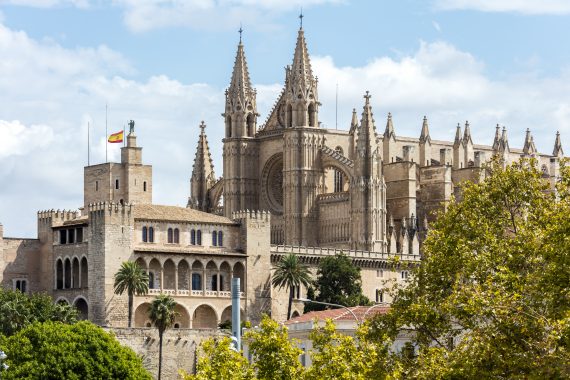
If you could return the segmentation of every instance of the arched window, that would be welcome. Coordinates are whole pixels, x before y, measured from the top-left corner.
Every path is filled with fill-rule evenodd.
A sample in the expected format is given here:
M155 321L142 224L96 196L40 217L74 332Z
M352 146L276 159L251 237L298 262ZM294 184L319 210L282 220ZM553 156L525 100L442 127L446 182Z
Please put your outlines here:
M224 282L224 277L221 273L219 276L219 291L224 291L224 286L223 288Z
M191 245L196 245L196 232L193 228L191 231Z
M149 242L154 242L154 229L153 227L149 227L148 232L149 230L148 236L149 234Z
M343 179L342 172L338 170L335 169L334 172L334 192L342 192L343 190Z
M309 118L308 123L310 127L314 127L316 123L316 112L314 103L311 103L308 108L308 116Z
M172 228L168 228L167 233L167 242L169 243L173 243L173 230Z
M198 273L193 273L192 276L192 290L202 290L202 278L200 274Z
M179 244L179 230L180 229L176 228L174 230L174 242L175 244Z
M148 274L149 282L149 289L154 289L155 282L154 279L154 274L153 272L149 272Z
M142 231L142 241L144 242L148 242L148 230L146 226L143 226Z
M196 241L197 245L202 245L202 234L201 230L197 230L196 237Z
M291 128L293 124L293 116L292 107L293 106L289 105L287 107L287 127Z
M249 113L246 120L247 126L247 136L252 137L253 137L255 133L254 128L254 116L251 112L250 115Z
M217 246L217 231L213 231L212 234L212 246Z
M222 231L219 231L218 234L218 246L223 246L223 235Z
M115 182L115 189L119 189L120 188L119 185L119 179L116 179Z
M211 278L211 290L213 291L217 291L218 289L218 277L215 273Z

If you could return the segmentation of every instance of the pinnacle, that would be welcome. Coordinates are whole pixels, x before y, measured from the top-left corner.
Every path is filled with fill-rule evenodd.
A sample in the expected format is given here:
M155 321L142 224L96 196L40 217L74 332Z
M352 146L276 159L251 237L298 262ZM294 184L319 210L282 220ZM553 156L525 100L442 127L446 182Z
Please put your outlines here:
M390 112L389 112L387 117L387 121L386 128L384 134L384 136L389 137L393 135L395 138L395 134L392 120L392 116Z
M294 54L293 63L291 68L294 78L303 78L308 82L313 79L312 68L311 70L310 60L306 43L303 30L304 29L300 28L298 34L296 46Z
M420 141L423 142L427 141L429 138L431 141L429 130L429 128L427 116L424 116L422 126L420 137Z
M523 149L524 154L533 154L537 152L537 150L534 143L534 140L529 128L527 128L525 138Z
M456 133L454 143L454 145L458 145L461 144L462 140L461 136L462 134L461 127L460 123L458 123L456 129Z
M252 90L252 87L250 79L246 60L243 45L241 41L241 32L240 35L240 40L237 51L233 70L230 85L228 90L230 93L235 92L240 94L244 94Z
M365 103L363 109L362 118L358 134L357 142L357 146L365 147L373 147L376 143L376 130L373 117L372 108L369 101L371 96L367 90L365 97Z
M192 173L192 178L205 180L210 177L215 178L214 171L213 163L209 149L208 141L207 140L207 136L205 132L206 125L203 120L199 126L201 130L199 137Z
M553 156L558 157L562 157L564 154L561 142L560 136L560 132L558 131L557 130L556 136L553 153Z

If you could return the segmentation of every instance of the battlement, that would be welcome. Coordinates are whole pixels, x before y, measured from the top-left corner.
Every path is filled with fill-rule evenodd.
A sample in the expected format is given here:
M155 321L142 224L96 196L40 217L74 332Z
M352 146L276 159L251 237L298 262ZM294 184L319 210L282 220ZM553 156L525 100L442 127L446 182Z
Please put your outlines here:
M255 220L265 221L269 222L271 216L269 211L249 210L244 210L242 211L233 212L232 215L232 219L235 220L248 220L246 219Z
M122 213L131 213L133 205L129 203L125 204L118 203L112 202L100 202L98 203L93 203L88 205L87 207L89 214L93 213L105 211L113 212L117 213L121 212Z
M77 210L56 210L53 209L49 210L45 210L37 212L38 223L41 223L55 225L62 225L63 223L72 221L76 220L82 216L81 212Z

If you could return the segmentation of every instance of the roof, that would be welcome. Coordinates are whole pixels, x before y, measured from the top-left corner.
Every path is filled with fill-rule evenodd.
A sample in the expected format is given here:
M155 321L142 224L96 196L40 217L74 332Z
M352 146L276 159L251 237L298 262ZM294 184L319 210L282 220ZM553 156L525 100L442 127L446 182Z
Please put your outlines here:
M211 223L209 224L237 224L229 218L196 210L194 209L175 206L169 206L146 204L136 204L133 206L134 212L134 218L139 219L159 221L182 222Z
M384 314L391 308L388 306L358 306L346 308L329 309L321 311L313 311L291 319L285 322L286 326L291 324L308 322L315 320L323 320L330 319L334 321L354 321L354 316L346 309L350 309L355 314L359 321L369 318L377 314Z

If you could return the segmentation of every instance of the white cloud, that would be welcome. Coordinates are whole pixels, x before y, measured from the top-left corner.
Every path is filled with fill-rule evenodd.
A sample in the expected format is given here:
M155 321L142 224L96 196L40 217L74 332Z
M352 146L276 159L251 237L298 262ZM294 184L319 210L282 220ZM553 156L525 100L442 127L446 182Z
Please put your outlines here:
M532 14L555 15L570 14L570 1L566 0L435 0L436 8L444 10L473 10L487 12L513 12L525 14Z
M0 0L0 5L3 4L11 5L32 7L41 8L49 8L65 6L72 6L80 8L89 8L89 0Z
M27 127L17 120L9 121L0 120L0 159L5 158L9 156L16 155L20 156L28 154L33 150L44 147L52 142L53 138L53 130L49 126L43 125L32 125Z
M344 0L188 0L184 1L172 0L114 0L115 4L124 8L124 19L126 24L132 31L141 32L159 28L183 26L210 30L234 28L242 22L252 28L264 29L273 28L272 22L277 14L323 4L332 3L342 3Z

